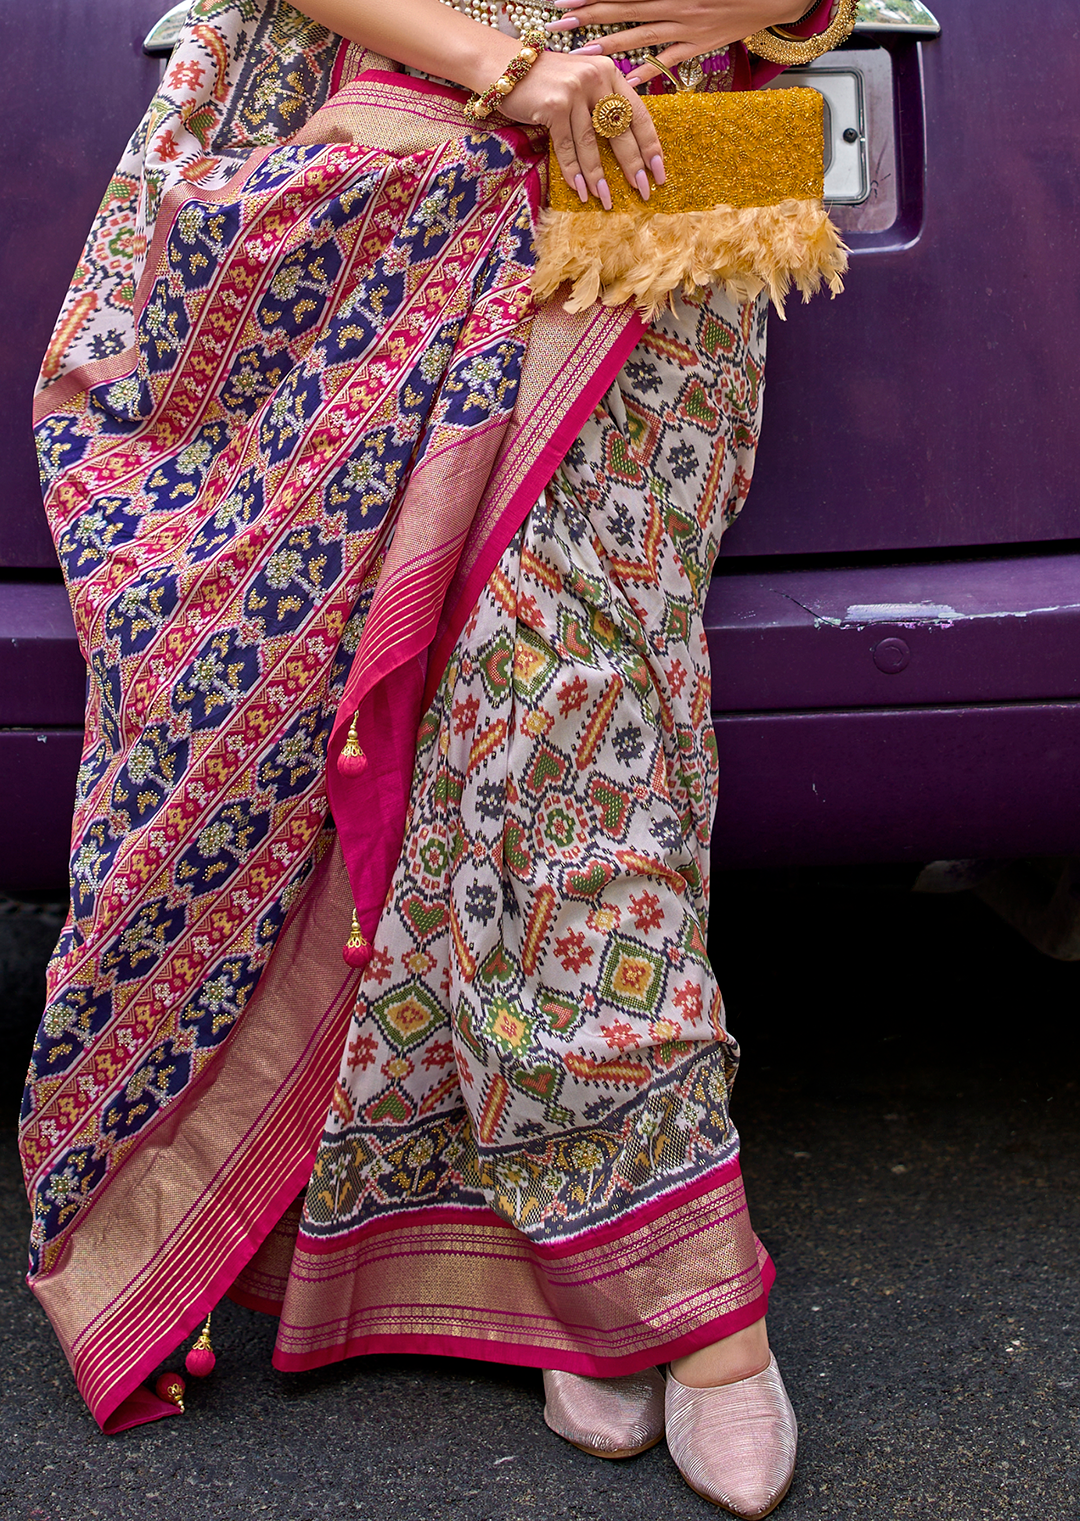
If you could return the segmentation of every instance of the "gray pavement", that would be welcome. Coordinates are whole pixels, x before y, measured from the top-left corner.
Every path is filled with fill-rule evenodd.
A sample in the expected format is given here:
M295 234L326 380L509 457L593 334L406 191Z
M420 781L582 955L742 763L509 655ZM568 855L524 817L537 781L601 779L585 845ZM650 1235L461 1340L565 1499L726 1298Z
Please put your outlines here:
M846 1517L1080 1521L1080 1251L1080 967L1043 960L970 897L912 898L900 873L858 871L717 880L715 953L746 1059L734 1102L755 1223L779 1266L769 1325L802 1425L797 1481L778 1516L790 1521ZM491 1365L407 1357L365 1359L307 1376L281 1376L270 1367L273 1323L226 1303L215 1318L218 1371L192 1390L186 1416L104 1439L84 1411L45 1318L22 1285L26 1215L10 1128L0 1138L0 1521L218 1521L243 1516L288 1521L359 1517L367 1521L678 1521L718 1514L684 1486L662 1447L620 1465L587 1458L544 1428L539 1374ZM39 916L0 917L0 976L6 975L5 1098L23 1056L45 930Z

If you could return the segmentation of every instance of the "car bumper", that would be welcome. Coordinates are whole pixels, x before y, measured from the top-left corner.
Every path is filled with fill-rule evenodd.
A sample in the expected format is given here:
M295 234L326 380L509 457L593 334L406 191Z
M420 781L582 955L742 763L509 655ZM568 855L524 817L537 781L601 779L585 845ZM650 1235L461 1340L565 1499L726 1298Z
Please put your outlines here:
M732 561L711 587L705 619L713 660L713 704L721 771L713 854L718 868L1080 853L1080 556L1064 553L913 565L740 572Z

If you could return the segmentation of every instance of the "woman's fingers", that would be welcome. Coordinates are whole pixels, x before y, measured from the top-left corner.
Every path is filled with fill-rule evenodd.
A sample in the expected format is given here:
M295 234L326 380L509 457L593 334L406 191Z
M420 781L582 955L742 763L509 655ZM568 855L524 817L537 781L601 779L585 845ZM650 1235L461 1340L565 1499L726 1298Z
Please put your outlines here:
M611 210L611 196L599 150L598 140L591 121L591 110L587 102L579 101L572 109L570 119L579 160L582 164L584 176L591 192L598 198L605 210Z
M674 23L657 23L628 30L610 33L598 38L591 38L579 48L575 48L568 56L573 57L624 54L641 49L679 46L690 47L690 56L697 56L702 49L680 35Z
M665 182L662 151L653 121L643 101L627 90L623 76L608 59L593 56L578 58L549 52L507 98L502 108L513 118L546 127L550 135L552 148L565 181L585 203L592 194L606 210L611 210L612 199L591 114L600 101L615 94L629 103L633 115L628 130L607 141L628 185L646 201L651 193L650 176L657 185Z
M603 54L628 53L648 45L656 46L664 40L656 35L663 29L650 27L622 33L610 34L575 51L572 55L599 56ZM679 64L700 56L702 50L697 45L677 42L671 42L654 55L673 72ZM663 74L663 70L645 61L635 65L632 71L624 77L625 84L633 90ZM643 34L647 31L650 35L647 43Z
M567 183L584 203L592 194L607 211L612 209L611 195L588 103L580 102L573 107L564 122L551 128L551 140L560 168ZM658 136L647 109L638 101L631 129L607 141L630 187L646 201L651 193L650 176L658 185L664 182L662 151Z
M547 30L558 31L573 30L575 26L616 26L625 27L671 23L684 35L699 35L706 31L714 33L721 28L729 28L739 35L743 20L742 10L717 4L717 0L625 0L553 0L557 15L547 26Z
M610 191L607 184L588 105L579 100L550 127L551 142L566 182L585 203L590 195L595 196L607 211L611 209Z
M559 21L575 21L582 25L601 25L640 24L648 21L657 8L655 0L640 0L640 4L630 0L626 4L614 3L608 0L574 0L553 0L559 14L558 19L549 24L549 29L559 30Z
M598 56L632 52L647 46L661 47L656 55L669 70L674 70L678 64L700 56L702 50L698 45L675 41L662 33L675 32L673 27L651 26L630 31L610 34L575 49L570 56ZM643 62L635 65L632 72L624 76L624 83L633 91L664 72L650 63Z
M662 149L652 118L641 99L633 98L634 118L630 129L609 141L609 145L630 187L647 200L651 192L649 178L650 172L658 184L663 184ZM656 178L655 163L661 166L661 176Z
M545 24L545 30L554 33L565 33L589 26L618 26L629 29L651 26L665 26L677 33L685 33L686 25L677 18L664 14L664 7L647 4L626 6L606 3L596 3L576 6L572 9L564 9L555 19Z
M670 71L675 71L679 64L699 56L693 47L683 44L677 44L661 50L656 56ZM641 85L662 74L662 70L649 63L643 63L636 66L627 79L628 86L635 89Z
M661 144L650 114L642 101L622 90L607 91L629 101L633 109L633 119L629 128L615 137L605 140L631 189L647 202L651 194L650 173L658 184L664 183L664 175ZM604 178L605 172L590 107L585 103L571 111L571 121L577 157L590 189L607 211L611 209L610 187Z
M551 127L550 134L551 144L565 180L569 187L574 190L583 204L588 202L590 194L589 184L582 170L577 154L573 132L567 115L564 121Z

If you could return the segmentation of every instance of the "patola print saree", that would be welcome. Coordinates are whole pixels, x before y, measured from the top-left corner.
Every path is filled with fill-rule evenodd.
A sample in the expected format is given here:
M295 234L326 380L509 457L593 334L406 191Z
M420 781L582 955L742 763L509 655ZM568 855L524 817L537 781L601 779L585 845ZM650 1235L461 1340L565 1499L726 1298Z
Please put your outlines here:
M21 1145L33 1215L31 1284L55 1325L90 1410L107 1431L172 1412L139 1384L225 1294L280 1316L276 1364L296 1370L370 1350L425 1350L596 1373L630 1372L709 1342L763 1315L772 1266L749 1228L727 1098L737 1059L705 950L709 836L717 775L701 609L720 534L746 495L757 440L765 309L713 293L677 300L647 328L628 306L570 313L529 293L547 144L522 128L465 129L459 91L397 72L274 0L196 0L159 92L110 185L44 363L35 417L47 508L91 679L73 831L70 914L48 973L48 1000L26 1088ZM354 911L374 954L361 972L341 958ZM350 775L338 763L352 715L367 768Z

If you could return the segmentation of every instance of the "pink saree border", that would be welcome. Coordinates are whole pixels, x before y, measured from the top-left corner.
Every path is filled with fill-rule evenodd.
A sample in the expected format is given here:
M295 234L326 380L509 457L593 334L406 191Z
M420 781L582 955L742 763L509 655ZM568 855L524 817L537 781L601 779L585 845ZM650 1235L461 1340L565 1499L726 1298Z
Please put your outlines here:
M110 1435L173 1411L153 1409L136 1419L131 1418L137 1412L126 1410L130 1396L150 1372L199 1326L227 1292L230 1285L258 1248L261 1241L287 1208L310 1174L312 1160L320 1144L317 1139L283 1183L271 1194L264 1212L253 1231L235 1247L200 1293L167 1332L155 1339L100 1402L92 1402L89 1390L84 1396L103 1433ZM86 1371L88 1381L94 1377L96 1367L91 1363Z
M248 1044L243 1065L250 1067L280 1018L282 999L298 973L297 950L311 949L319 960L318 987L288 1055L287 1070L244 1115L241 1126L221 1148L220 1160L164 1236L154 1238L136 1271L115 1292L92 1303L95 1291L67 1285L65 1271L77 1249L76 1237L69 1237L55 1267L29 1284L49 1315L89 1409L106 1435L174 1413L174 1409L140 1386L142 1379L205 1319L308 1181L359 980L356 971L335 963L344 869L333 853L316 867L282 928L281 981L269 976L256 988L244 1022L230 1034L219 1055L241 1042ZM169 1132L198 1123L213 1125L213 1091L217 1086L228 1113L248 1096L218 1061L210 1062L177 1106L164 1109L153 1126L163 1156L170 1154ZM107 1215L97 1234L107 1238L130 1219L131 1193L141 1182L122 1168L85 1214ZM267 1174L277 1180L267 1189Z
M272 1192L245 1236L231 1249L182 1314L152 1340L121 1377L109 1383L112 1347L87 1360L78 1379L80 1390L105 1435L114 1433L136 1423L126 1419L124 1408L126 1398L159 1363L207 1317L307 1181L321 1138L321 1132L311 1140ZM340 1055L339 1021L334 1018L344 998L350 1010L355 989L352 978L346 978L334 1004L327 1012L327 1027L305 1057L310 1066L301 1085L289 1097L289 1107L298 1111L312 1107L301 1102L325 1093L325 1074L337 1065ZM173 1284L181 1291L193 1267L187 1252L170 1262L169 1283L163 1284L156 1276L146 1289L147 1309L153 1314L163 1293ZM72 1354L77 1354L81 1340L93 1330L91 1325L72 1346ZM125 1334L131 1331L130 1319L125 1322ZM160 1251L164 1253L169 1245L168 1237ZM142 1419L156 1419L152 1413Z
M125 1410L127 1399L145 1377L206 1318L306 1182L322 1136L316 1135L273 1191L246 1235L228 1253L185 1310L151 1340L118 1379L112 1376L114 1350L111 1342L84 1360L76 1378L82 1395L103 1432L110 1435L173 1411L150 1408L145 1414ZM332 1009L328 1011L330 1026L304 1057L315 1069L289 1098L290 1107L298 1108L308 1089L323 1088L324 1071L338 1062L340 1042ZM168 1282L162 1283L156 1274L144 1291L151 1315L171 1285L181 1291L193 1267L186 1251L169 1263ZM72 1343L69 1355L74 1361L84 1340L93 1337L95 1322L91 1322ZM182 1234L183 1226L177 1227L161 1245L158 1255L168 1252L173 1238ZM351 1009L351 979L345 979L343 990ZM102 1309L95 1321L105 1318L116 1303L115 1299ZM125 1337L134 1331L129 1315L124 1322ZM219 1171L218 1177L229 1171L227 1163ZM41 1285L30 1284L35 1293ZM192 1103L200 1096L193 1092ZM335 1002L341 1004L342 991Z
M394 1334L378 1333L349 1339L344 1345L324 1353L289 1354L274 1350L273 1366L283 1372L304 1372L359 1356L402 1353L440 1356L536 1368L550 1368L553 1364L551 1349L492 1339L406 1333ZM561 1370L592 1377L616 1377L636 1373L687 1355L766 1317L769 1298L777 1273L771 1259L767 1255L761 1267L761 1294L754 1302L707 1321L693 1331L641 1352L610 1358L596 1358L583 1353L559 1353L557 1362Z
M371 1352L427 1352L607 1376L637 1371L703 1346L764 1316L776 1269L750 1227L738 1159L732 1157L701 1179L604 1228L547 1250L487 1209L459 1207L410 1212L329 1243L298 1234L284 1291L274 1365L285 1371L299 1371Z

